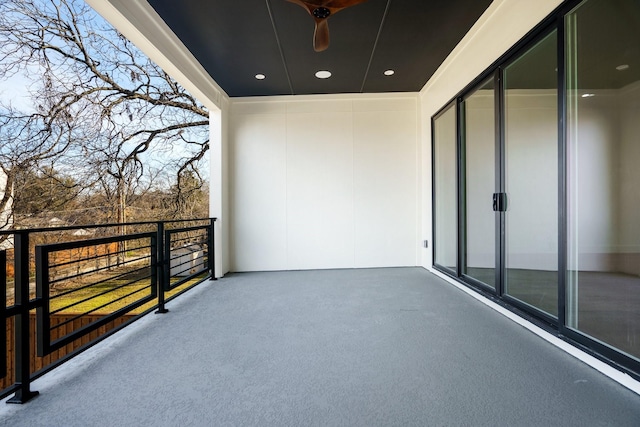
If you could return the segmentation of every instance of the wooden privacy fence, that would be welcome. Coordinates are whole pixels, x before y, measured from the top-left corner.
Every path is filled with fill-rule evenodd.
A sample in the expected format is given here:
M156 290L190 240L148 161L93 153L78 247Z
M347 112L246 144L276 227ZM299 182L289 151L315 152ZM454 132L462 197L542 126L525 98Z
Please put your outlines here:
M37 357L35 352L36 346L36 334L31 334L31 343L30 366L31 372L36 372L52 364L81 347L93 341L137 316L134 314L121 316L92 332L43 357ZM71 314L51 315L52 326L63 323L69 322L59 328L55 329L52 333L53 339L63 336L81 327L101 319L104 316L100 314L90 315L86 315L76 319L70 320L77 316ZM7 368L8 375L0 380L0 390L4 389L10 386L14 383L15 343L14 344L15 322L13 317L6 320L7 340ZM34 313L30 315L30 331L36 331L36 315Z

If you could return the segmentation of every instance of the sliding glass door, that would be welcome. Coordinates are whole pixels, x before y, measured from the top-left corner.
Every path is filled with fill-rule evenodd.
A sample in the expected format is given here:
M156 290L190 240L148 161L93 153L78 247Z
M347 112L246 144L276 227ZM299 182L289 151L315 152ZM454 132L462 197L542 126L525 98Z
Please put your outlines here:
M503 70L504 108L504 177L507 201L505 222L504 294L554 317L558 314L558 121L557 32L553 31L518 57Z
M434 263L452 272L456 272L457 266L457 183L457 146L456 113L455 105L450 105L433 119L433 131L434 151L433 155L434 185L434 236L435 240L434 247Z
M640 3L636 0L588 0L566 15L567 109L568 252L567 273L567 327L640 360L640 97Z
M463 148L462 152L463 162L463 201L465 209L464 222L464 252L462 266L462 275L495 291L497 282L496 267L496 217L492 205L493 195L496 191L496 123L494 78L492 77L483 83L461 102L461 121L463 125Z
M497 71L501 85L495 86L496 77L492 76L481 83L460 101L461 145L461 200L462 218L461 276L468 282L485 287L516 302L555 318L558 313L558 120L557 32L553 31L530 47L501 70Z
M557 328L559 334L635 371L640 376L640 165L640 0L586 0L567 2L511 52L461 92L433 119L434 179L434 266L478 290L491 295Z

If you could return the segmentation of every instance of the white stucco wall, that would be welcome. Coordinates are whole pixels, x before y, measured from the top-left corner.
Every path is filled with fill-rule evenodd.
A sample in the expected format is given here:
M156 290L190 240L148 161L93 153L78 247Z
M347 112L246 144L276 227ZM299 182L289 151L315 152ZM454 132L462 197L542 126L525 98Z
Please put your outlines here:
M418 179L419 175L417 94L396 95L345 95L233 99L230 120L231 270L240 271L399 266L416 266L419 251L418 232Z
M472 97L466 99L464 104L465 108L466 178L466 200L467 222L466 232L467 246L466 261L467 267L484 268L495 268L495 251L496 215L492 208L493 195L496 191L495 166L496 139L495 132L495 102L493 90L481 90L475 92Z
M620 109L620 144L619 165L617 169L617 175L619 192L618 199L620 216L616 219L619 224L618 237L618 252L620 256L617 261L617 270L640 276L640 221L640 190L637 185L640 180L640 123L640 82L635 83L621 89L618 94Z
M209 215L216 219L214 230L216 236L215 243L215 259L216 277L221 277L230 270L229 247L229 202L228 161L228 127L229 103L225 100L222 109L210 111L210 149L209 153L210 169L210 176Z
M558 151L557 90L509 90L506 102L505 145L506 190L508 197L508 208L506 214L506 258L507 268L556 271L558 267Z
M458 211L457 194L457 165L456 107L450 107L441 114L435 124L434 135L435 146L434 150L435 160L436 185L433 190L438 200L434 203L434 214L438 225L434 232L434 238L439 241L434 262L444 267L455 269L457 261L457 231L458 227L457 218ZM427 190L431 193L431 189Z
M640 125L637 120L640 109L640 83L635 83L617 90L588 90L596 96L587 98L577 97L574 106L578 120L570 122L569 179L569 236L570 244L569 269L622 272L636 275L640 273L640 228L637 219L640 214L640 193L636 184L640 179L640 169L637 165L640 160Z

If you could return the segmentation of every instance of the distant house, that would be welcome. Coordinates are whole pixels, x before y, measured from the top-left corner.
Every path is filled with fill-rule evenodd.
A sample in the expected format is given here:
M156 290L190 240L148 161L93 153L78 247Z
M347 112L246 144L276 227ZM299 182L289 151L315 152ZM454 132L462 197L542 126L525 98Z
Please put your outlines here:
M95 232L94 230L84 229L78 229L71 234L74 236L82 236L80 237L90 236L95 234Z
M59 218L55 217L54 217L48 220L48 226L53 227L59 227L67 225L65 221Z

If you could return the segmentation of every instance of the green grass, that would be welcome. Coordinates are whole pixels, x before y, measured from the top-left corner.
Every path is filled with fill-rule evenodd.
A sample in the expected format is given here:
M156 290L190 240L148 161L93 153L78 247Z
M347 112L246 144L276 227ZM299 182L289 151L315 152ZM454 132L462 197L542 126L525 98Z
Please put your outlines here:
M63 283L51 292L50 307L51 312L61 309L60 314L80 314L84 313L99 314L108 314L124 307L152 294L148 270L130 273L118 278L109 279L109 276L116 276L123 273L124 268L119 268L106 273L95 273L90 276L91 282L105 281L101 283L84 288L89 280L83 282ZM165 293L166 299L197 282L205 275L190 280L176 288ZM141 313L157 304L157 295L152 301L131 311L132 315ZM74 291L58 297L53 296L74 290Z

